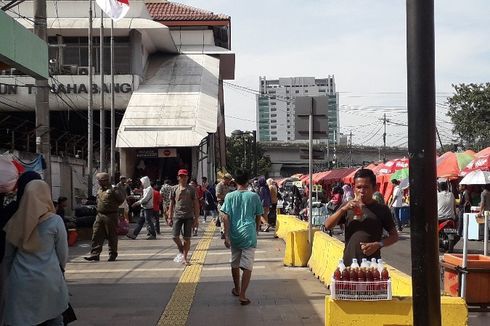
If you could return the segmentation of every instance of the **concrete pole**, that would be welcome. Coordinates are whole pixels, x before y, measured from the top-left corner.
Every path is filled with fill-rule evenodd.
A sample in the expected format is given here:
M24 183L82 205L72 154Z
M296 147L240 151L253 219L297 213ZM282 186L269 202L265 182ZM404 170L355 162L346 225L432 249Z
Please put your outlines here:
M434 0L407 0L407 75L408 125L408 146L410 161L410 190L411 194L410 207L411 233L412 287L413 293L413 321L415 326L429 325L434 326L441 325L438 237L436 175L435 88Z
M93 91L92 85L93 83L93 73L92 50L93 46L92 19L93 14L92 9L92 0L89 0L89 17L88 40L88 64L89 68L88 75L88 108L87 112L88 122L88 126L87 128L88 132L87 159L87 166L88 170L87 175L87 195L92 197L93 181L92 177L94 156L93 153Z
M313 103L311 103L309 118L309 180L308 203L308 236L310 248L312 248L313 243L312 220L312 204L313 182L312 176L313 172Z
M51 186L51 180L50 127L49 96L49 85L47 79L37 79L36 77L35 84L36 88L35 103L36 128L35 132L36 136L36 152L43 155L46 164L46 168L44 171L43 179ZM34 0L34 34L36 35L44 41L47 42L47 27L46 0Z

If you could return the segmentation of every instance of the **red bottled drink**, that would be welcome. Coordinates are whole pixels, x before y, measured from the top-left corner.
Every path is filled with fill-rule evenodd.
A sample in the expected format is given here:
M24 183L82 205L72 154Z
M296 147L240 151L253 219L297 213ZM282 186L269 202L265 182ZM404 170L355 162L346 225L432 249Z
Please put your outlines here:
M389 273L386 267L384 267L381 273L381 280L387 281L389 278Z
M350 277L349 268L347 268L343 270L341 274L342 281L349 281L350 279Z
M383 292L384 294L387 290L387 282L389 278L389 274L387 269L386 267L382 269L381 276L381 289Z
M367 281L366 280L366 272L365 268L361 268L359 271L358 276L358 281L363 282Z
M337 269L334 272L334 276L333 274L334 280L340 280L341 278L341 273L339 268L335 268Z
M373 274L374 288L375 294L378 294L381 289L380 278L380 273L378 269L373 269Z
M371 282L374 280L373 272L373 268L369 268L366 273L366 281Z
M349 274L350 280L350 291L355 292L357 288L358 277L358 273L357 269L353 268L350 271L350 276Z

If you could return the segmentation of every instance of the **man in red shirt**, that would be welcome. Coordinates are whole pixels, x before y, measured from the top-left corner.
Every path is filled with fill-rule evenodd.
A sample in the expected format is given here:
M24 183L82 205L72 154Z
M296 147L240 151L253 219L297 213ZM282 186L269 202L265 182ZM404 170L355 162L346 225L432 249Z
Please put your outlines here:
M160 234L160 205L162 201L159 187L157 184L153 182L152 184L153 192L153 206L154 220L155 230L157 234Z

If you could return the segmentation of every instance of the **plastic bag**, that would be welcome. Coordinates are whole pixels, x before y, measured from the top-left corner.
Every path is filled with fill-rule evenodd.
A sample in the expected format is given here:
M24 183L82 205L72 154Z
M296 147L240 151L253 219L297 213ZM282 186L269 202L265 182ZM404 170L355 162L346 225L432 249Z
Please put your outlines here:
M128 234L129 230L129 224L127 220L123 218L119 218L117 229L117 234L120 235L124 235Z
M18 171L16 167L10 159L0 156L0 193L6 193L14 190L15 188L18 177Z

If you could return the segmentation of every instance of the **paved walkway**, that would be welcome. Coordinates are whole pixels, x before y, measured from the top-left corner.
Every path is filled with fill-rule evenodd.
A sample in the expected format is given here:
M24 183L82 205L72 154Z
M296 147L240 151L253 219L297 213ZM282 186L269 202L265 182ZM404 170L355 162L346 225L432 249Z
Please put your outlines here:
M70 261L67 267L66 276L71 295L71 301L79 320L71 325L214 325L324 325L324 299L327 289L305 268L287 268L283 266L284 241L273 238L273 233L260 233L254 270L248 294L253 303L248 306L241 306L236 297L231 295L232 283L229 264L230 254L219 237L219 233L209 223L201 226L200 235L192 239L192 266L186 267L172 261L176 252L168 227L163 227L162 234L155 241L144 240L145 235L141 233L137 240L130 240L120 236L119 255L117 262L107 262L107 250L105 246L100 262L88 262L82 259L89 252L89 241L83 241L70 249Z

